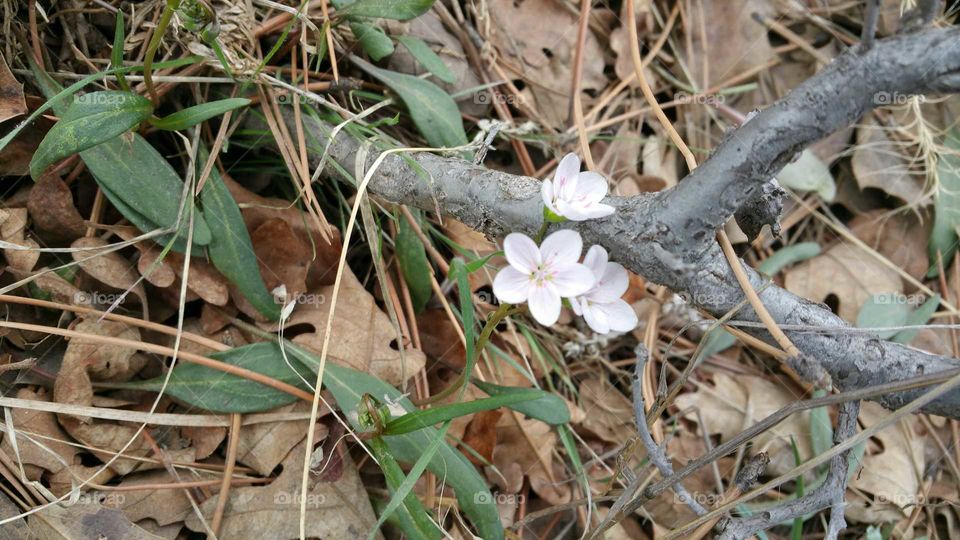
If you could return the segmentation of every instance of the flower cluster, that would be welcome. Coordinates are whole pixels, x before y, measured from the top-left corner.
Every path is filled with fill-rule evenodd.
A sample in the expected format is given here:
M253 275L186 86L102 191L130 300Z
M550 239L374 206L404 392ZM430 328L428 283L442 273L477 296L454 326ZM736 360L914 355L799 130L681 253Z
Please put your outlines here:
M625 332L634 328L639 321L632 308L621 298L628 288L628 276L625 267L608 260L608 254L603 247L594 244L580 262L583 243L578 232L570 230L560 230L546 237L539 247L531 238L519 233L511 233L504 239L504 250L508 265L495 276L493 292L501 302L515 304L527 302L532 316L541 324L549 327L558 320L564 298L576 313L581 316L596 333ZM597 173L579 171L580 161L574 154L568 154L561 162L553 181L544 180L542 192L546 218L552 221L583 220L608 216L614 212L614 208L599 202L607 195L607 181Z

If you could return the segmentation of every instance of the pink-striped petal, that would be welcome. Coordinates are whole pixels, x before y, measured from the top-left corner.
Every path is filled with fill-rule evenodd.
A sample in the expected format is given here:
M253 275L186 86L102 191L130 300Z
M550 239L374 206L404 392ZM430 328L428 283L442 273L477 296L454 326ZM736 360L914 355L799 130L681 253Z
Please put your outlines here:
M532 288L528 300L530 311L535 320L545 326L552 326L559 318L561 307L561 300L559 295L551 285L548 283L541 286Z
M582 240L579 233L575 231L566 229L562 229L553 233L546 237L542 243L540 249L543 265L548 269L560 265L575 263L579 260L582 249Z
M494 279L493 286L493 291L495 295L500 302L514 304L525 302L527 300L531 286L531 282L529 274L522 272L511 266L507 266L500 270Z
M510 265L522 272L528 273L534 271L542 262L540 251L534 241L525 235L518 233L510 233L504 240L504 250L506 258Z

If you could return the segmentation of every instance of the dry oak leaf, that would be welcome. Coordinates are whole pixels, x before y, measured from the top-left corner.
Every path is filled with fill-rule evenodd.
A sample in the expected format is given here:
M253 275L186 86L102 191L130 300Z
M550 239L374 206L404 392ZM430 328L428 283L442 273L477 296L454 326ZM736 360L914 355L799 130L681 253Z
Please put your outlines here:
M886 293L902 293L902 280L896 271L884 265L873 256L861 248L848 243L840 243L818 256L796 265L785 272L785 288L792 293L817 302L822 302L829 296L834 296L839 302L838 315L849 322L855 322L862 305L874 295Z
M605 377L595 377L580 382L580 392L581 406L585 414L580 425L595 434L604 441L609 443L620 444L629 437L635 435L632 404L617 388L613 387Z
M525 103L539 111L540 118L547 124L558 129L566 129L575 54L578 19L576 12L558 8L551 0L491 0L487 11L491 19L489 41L495 45L508 70L529 82L521 93ZM581 90L599 90L606 86L608 80L604 74L603 51L596 36L589 30L584 41ZM590 100L584 95L585 102Z
M207 260L197 257L192 257L187 272L187 285L188 289L206 302L218 306L225 306L229 300L229 285L225 277ZM171 265L177 274L178 278L171 287L179 293L179 285L183 276L184 262L184 255L170 251L167 255Z
M564 504L570 501L571 495L570 484L564 482L565 477L561 467L554 463L553 456L557 441L557 435L549 425L541 421L528 418L508 410L500 419L497 430L497 445L494 450L493 462L506 481L499 475L487 470L487 478L500 485L501 489L509 493L516 493L522 483L523 476L529 477L531 487L538 495L551 504Z
M97 237L85 237L78 239L72 243L71 247L81 249L72 253L74 259L83 271L101 283L120 291L129 291L139 298L146 311L146 293L143 284L139 282L137 273L130 262L125 259L116 251L108 252L98 248L107 248L108 244L105 240Z
M776 56L767 36L768 30L764 25L753 18L755 12L769 17L775 15L769 2L758 0L723 0L703 3L693 10L689 28L704 28L705 32L696 31L692 33L692 56L689 61L692 77L703 88L708 88L723 82L736 75L766 64ZM702 72L705 65L709 73ZM705 54L710 62L704 61Z
M28 517L28 526L30 537L42 540L52 540L61 539L66 540L83 539L164 540L160 537L155 535L132 523L120 510L109 508L93 503L79 503L67 507L56 505L48 506Z
M252 468L262 475L269 475L284 459L289 454L290 450L302 441L309 425L309 419L299 420L257 423L243 428L240 433L237 446L237 462ZM292 404L278 408L273 411L277 413L296 412L309 412L311 407L307 402L298 401ZM326 430L325 426L318 425L318 430Z
M387 315L380 310L373 297L360 283L348 268L343 274L327 357L335 362L372 375L394 386L402 386L406 380L425 366L425 355L417 349L409 348L402 351L395 350L391 345L397 337L396 332ZM313 297L316 302L298 305L287 322L287 329L301 324L312 325L315 332L300 334L292 340L320 354L333 294L333 286L321 287Z
M25 114L28 110L24 96L23 89L23 84L16 80L9 68L2 54L0 54L0 123L4 122L9 119Z
M873 496L871 501L858 497L849 497L846 514L850 519L867 523L896 522L910 515L915 509L921 489L920 479L925 475L925 463L924 448L927 443L923 437L917 435L916 430L918 422L917 417L907 416L894 425L877 433L869 444L861 462L862 470L850 479L850 487ZM891 414L877 403L863 402L859 418L865 429Z
M876 188L902 200L909 205L921 202L925 196L923 175L916 173L920 170L918 165L911 166L910 160L903 154L904 148L889 137L885 128L876 123L870 115L865 123L857 128L856 141L852 159L853 172L860 189Z
M269 292L283 284L289 297L294 297L307 291L307 277L312 257L311 248L309 244L301 240L291 226L281 218L271 218L263 223L252 232L251 239L258 261L260 273Z
M689 522L697 517L671 490L666 490L644 507L657 525L669 528L677 527ZM707 450L702 436L681 429L667 441L666 454L677 464L684 464L705 454ZM709 507L713 503L719 500L717 485L711 467L702 467L682 482L690 494L705 506ZM732 460L728 458L718 462L720 473L723 478L729 478L733 475ZM640 453L645 460L646 455L641 446ZM659 538L661 534L655 534L653 538Z
M105 506L121 510L130 521L137 522L149 518L161 526L182 521L191 511L190 501L182 489L142 489L140 490L95 492L91 494ZM171 481L170 473L164 469L128 475L119 483L119 487L126 488L141 485L167 484ZM190 480L210 480L217 479L218 475L208 471L194 470Z
M0 240L29 248L39 248L38 244L32 239L26 236L26 229L28 213L27 208L7 208L0 211ZM40 256L40 252L36 250L10 249L4 249L5 258L11 268L29 272L34 268Z
M681 410L690 410L685 417L694 422L703 421L702 429L709 435L719 434L723 442L773 413L800 398L789 391L785 386L776 384L764 378L740 375L735 378L725 372L719 371L713 375L713 385L699 384L696 392L679 395L676 401L676 407ZM758 436L751 450L752 454L767 450L772 460L767 470L774 474L782 474L795 466L791 443L791 435L795 441L802 460L812 457L809 412L805 411L790 416L787 420Z
M27 206L34 228L43 233L45 238L57 241L69 242L84 235L86 231L83 218L75 207L72 194L66 184L56 174L45 174L39 178L34 186L30 190Z
M75 447L60 441L69 441L69 436L62 430L53 413L11 406L10 411L13 425L17 434L17 453L13 449L9 435L4 436L0 449L3 453L16 459L23 464L29 479L38 480L43 470L52 475L75 461L74 456L80 451ZM16 394L16 398L34 401L49 401L45 391L35 392L28 388L21 388Z
M267 538L279 540L299 538L301 471L306 445L302 442L289 452L283 462L283 470L275 480L267 486L235 487L230 490L220 534L220 538ZM316 473L310 475L307 493L306 536L315 538L366 539L376 520L368 495L349 455L342 452L342 473L336 481L329 482L321 480ZM214 495L201 504L201 512L208 522L212 517L219 495ZM187 527L199 533L205 530L195 515L191 514L186 520ZM382 540L382 535L378 532L375 537Z
M262 197L248 190L228 176L224 175L223 179L232 196L240 206L243 219L249 231L255 231L268 220L278 218L286 222L294 232L299 240L314 250L306 279L308 291L320 286L333 284L342 247L339 230L331 226L327 231L332 240L328 243L317 229L315 222L293 203L282 199Z
M81 337L71 338L64 354L62 364L54 385L54 402L85 406L92 405L93 392L90 379L97 380L126 381L133 377L145 364L144 357L136 355L136 350L125 346L101 343ZM84 334L116 338L137 342L142 338L138 329L119 322L82 319L73 329ZM88 423L92 420L87 417L73 417L83 423Z
M922 220L913 212L893 212L877 210L854 218L848 226L853 234L896 266L902 269L915 278L922 281L928 271L927 241L930 236L933 220L928 218Z
M499 408L474 414L472 419L467 426L462 438L462 445L472 450L462 452L468 459L476 465L481 465L492 462L493 454L497 441L497 431L496 426L503 413Z

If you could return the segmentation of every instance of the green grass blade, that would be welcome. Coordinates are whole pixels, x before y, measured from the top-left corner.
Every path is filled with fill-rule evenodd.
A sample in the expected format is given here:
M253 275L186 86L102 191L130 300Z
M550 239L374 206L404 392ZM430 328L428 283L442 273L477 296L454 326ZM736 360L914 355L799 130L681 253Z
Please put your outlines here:
M228 98L192 106L162 118L150 120L150 124L160 129L171 131L186 129L214 117L219 116L229 111L248 105L251 100L244 98Z

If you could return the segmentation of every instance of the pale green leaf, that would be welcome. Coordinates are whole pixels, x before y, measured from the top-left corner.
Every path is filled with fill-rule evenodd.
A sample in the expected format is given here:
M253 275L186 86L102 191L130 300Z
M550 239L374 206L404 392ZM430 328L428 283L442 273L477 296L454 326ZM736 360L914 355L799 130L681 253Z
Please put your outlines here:
M452 84L456 82L456 76L436 53L421 39L410 35L401 35L394 38L400 43L410 52L412 56L430 72L444 82Z
M160 129L171 131L185 129L235 109L248 105L251 100L244 98L228 98L192 106L159 119L149 121L152 125Z

